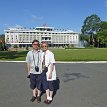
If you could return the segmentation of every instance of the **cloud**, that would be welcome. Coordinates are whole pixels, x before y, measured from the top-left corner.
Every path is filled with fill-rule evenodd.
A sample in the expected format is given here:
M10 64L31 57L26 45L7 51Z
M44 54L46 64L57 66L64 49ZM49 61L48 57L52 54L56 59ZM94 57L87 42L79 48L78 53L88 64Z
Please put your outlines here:
M44 17L38 17L35 15L31 15L32 19L31 20L32 23L37 22L44 19L42 18Z
M7 28L12 28L10 27L17 28L22 28L24 27L18 24L12 25L7 24L3 24L4 27Z
M32 18L36 20L42 20L44 18L42 17L37 17L36 15L32 15Z
M24 12L30 12L29 9L25 9L27 8L23 9Z
M36 15L32 15L33 18L36 19L37 19L37 16Z
M9 25L7 24L3 24L4 27L9 27Z
M18 28L23 28L23 26L17 24L13 27Z
M25 12L23 13L27 13L26 14L29 19L28 20L28 24L29 22L32 23L37 23L42 20L43 20L43 17L42 16L38 16L31 12L33 11L30 10L25 8L23 11Z
M107 0L105 2L105 7L107 7Z
M23 26L17 24L13 25L4 24L3 26L6 28L23 28Z

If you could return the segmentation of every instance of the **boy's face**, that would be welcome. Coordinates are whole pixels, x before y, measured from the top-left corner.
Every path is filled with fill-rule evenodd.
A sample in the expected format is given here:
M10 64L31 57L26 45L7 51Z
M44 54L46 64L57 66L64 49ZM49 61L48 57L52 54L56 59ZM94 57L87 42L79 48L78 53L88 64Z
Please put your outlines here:
M43 43L42 46L42 50L44 51L48 50L48 45L45 43Z
M39 48L39 43L38 42L34 42L32 45L32 46L34 50L38 50Z

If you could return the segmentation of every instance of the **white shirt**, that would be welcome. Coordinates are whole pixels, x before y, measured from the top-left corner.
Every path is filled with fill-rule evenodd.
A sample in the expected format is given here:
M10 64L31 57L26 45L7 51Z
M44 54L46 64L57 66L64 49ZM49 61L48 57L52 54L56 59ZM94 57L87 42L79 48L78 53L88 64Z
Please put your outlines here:
M49 81L56 80L56 75L55 62L54 55L51 51L47 50L45 54L45 66L48 67L48 70L46 74L48 82ZM52 73L52 77L53 78L49 79L50 69L50 64L53 64L54 67ZM42 54L42 60L43 62L44 51Z
M43 51L39 50L37 52L33 50L32 50L28 52L26 58L26 62L30 64L30 73L35 74L41 74L42 70L42 66L41 61L42 52ZM35 66L38 66L39 68L39 72L36 72L35 70ZM39 59L38 57L39 54Z

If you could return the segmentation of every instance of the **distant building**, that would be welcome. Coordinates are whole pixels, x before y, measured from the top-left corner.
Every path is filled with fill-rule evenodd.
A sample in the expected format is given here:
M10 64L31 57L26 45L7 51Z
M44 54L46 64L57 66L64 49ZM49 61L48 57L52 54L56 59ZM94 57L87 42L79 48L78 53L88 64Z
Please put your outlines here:
M79 33L71 31L72 30L59 29L61 30L55 29L53 28L55 27L49 27L43 26L45 27L37 27L32 29L22 28L8 28L7 30L3 30L5 31L5 43L8 45L12 46L16 44L20 47L32 46L31 45L32 41L35 39L39 40L39 42L47 41L49 45L50 46L57 47L70 45L71 44L75 46L78 46L79 42Z

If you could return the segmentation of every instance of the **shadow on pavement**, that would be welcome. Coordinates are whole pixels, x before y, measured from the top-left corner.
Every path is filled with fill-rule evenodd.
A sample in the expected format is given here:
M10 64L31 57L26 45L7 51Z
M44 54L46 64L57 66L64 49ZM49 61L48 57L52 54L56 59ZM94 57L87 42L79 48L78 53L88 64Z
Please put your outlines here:
M69 81L81 78L91 78L88 76L86 76L80 73L66 73L62 76L64 77L63 82L69 82Z

